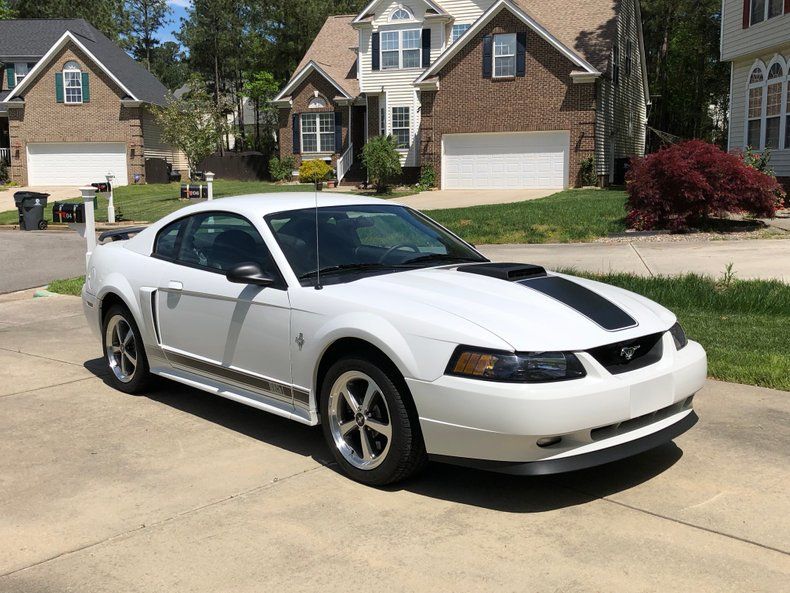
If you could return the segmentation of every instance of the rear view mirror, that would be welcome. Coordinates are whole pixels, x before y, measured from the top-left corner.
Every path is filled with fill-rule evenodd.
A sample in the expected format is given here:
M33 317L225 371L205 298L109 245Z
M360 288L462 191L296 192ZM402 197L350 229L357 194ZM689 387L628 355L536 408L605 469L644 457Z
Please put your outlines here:
M244 284L251 284L265 287L270 286L275 283L275 278L270 274L263 272L259 264L252 262L244 262L234 266L226 273L226 277L229 282Z

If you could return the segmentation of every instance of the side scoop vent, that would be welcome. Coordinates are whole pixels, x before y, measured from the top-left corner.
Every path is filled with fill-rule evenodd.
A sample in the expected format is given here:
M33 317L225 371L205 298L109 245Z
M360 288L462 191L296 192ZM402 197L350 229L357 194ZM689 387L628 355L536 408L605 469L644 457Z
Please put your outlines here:
M513 282L533 278L546 276L546 272L544 268L540 266L530 264L508 263L483 263L458 266L457 271L476 274Z

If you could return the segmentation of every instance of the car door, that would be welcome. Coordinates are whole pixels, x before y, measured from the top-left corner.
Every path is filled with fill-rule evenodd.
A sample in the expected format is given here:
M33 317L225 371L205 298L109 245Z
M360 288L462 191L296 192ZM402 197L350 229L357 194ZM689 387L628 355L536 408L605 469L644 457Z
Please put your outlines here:
M289 338L290 306L285 283L261 235L250 221L239 215L226 212L202 212L178 221L160 231L153 255L168 261L159 279L156 302L157 319L160 341L166 356L173 366L240 386L264 398L272 398L292 404ZM266 287L228 282L225 274L233 265L251 261L258 263L264 271L276 278L275 285Z

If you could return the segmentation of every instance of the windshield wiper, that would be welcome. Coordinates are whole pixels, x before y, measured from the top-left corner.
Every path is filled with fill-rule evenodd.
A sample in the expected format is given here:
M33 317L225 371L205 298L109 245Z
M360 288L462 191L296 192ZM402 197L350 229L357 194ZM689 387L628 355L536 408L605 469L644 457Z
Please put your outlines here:
M348 263L346 264L330 266L308 272L300 275L297 279L301 280L313 277L319 274L321 275L326 274L344 271L363 271L372 270L391 269L398 266L388 265L377 263Z
M454 256L446 254L429 254L407 260L401 265L409 265L419 263L442 262L483 262L487 260L477 258L461 256Z

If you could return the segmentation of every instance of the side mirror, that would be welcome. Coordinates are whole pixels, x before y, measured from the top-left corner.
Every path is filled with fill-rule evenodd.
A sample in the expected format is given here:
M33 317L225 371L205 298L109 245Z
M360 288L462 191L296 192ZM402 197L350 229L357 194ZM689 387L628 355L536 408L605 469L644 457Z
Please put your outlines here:
M270 286L275 283L275 278L269 274L262 271L261 267L256 263L250 262L246 262L235 265L226 273L226 277L229 282L244 284L251 284L265 287Z

